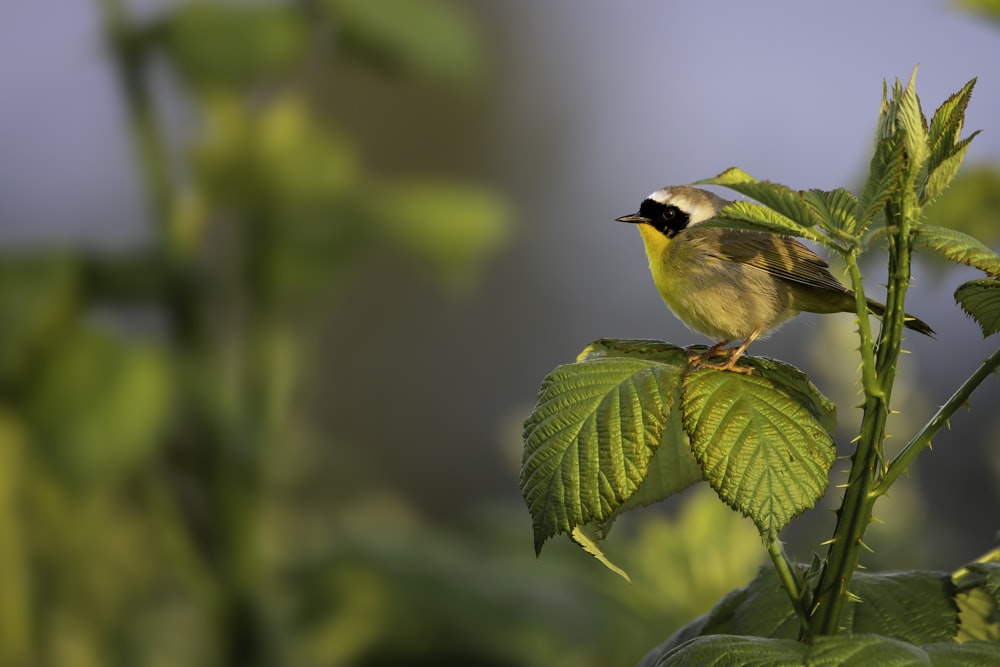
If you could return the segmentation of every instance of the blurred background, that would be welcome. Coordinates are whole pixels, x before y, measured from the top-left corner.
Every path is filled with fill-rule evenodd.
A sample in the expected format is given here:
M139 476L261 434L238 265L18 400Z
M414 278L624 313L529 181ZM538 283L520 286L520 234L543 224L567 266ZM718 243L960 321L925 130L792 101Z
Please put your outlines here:
M613 223L657 187L709 177L731 166L797 188L857 188L866 171L884 79L908 78L915 64L925 113L977 76L966 128L985 130L972 144L962 176L929 215L1000 248L1000 28L994 2L950 2L735 3L329 0L250 2L91 1L0 5L0 665L628 665L729 591L748 582L763 559L755 529L700 488L619 521L606 552L632 575L631 587L563 538L533 557L530 519L519 495L520 430L544 375L598 337L658 338L682 345L707 342L679 324L659 301L635 230ZM1000 522L1000 383L989 380L878 510L867 567L953 569L991 547ZM900 446L995 346L952 302L954 287L977 274L918 258L909 308L939 331L937 340L909 340L889 449ZM795 363L840 406L843 453L859 420L852 319L845 316L802 317L750 351ZM793 557L807 561L832 529L833 516L819 507L793 522L786 535ZM878 297L880 260L873 256L868 291Z

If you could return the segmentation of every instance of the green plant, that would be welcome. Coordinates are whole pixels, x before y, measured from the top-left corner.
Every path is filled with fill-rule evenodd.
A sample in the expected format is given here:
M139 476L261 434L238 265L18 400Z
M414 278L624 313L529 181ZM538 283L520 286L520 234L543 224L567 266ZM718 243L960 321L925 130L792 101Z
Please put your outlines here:
M1000 552L992 553L950 575L936 572L856 573L874 507L982 381L1000 367L1000 349L991 355L890 461L883 447L901 343L912 250L917 247L983 271L987 277L965 283L955 293L956 300L988 336L1000 330L1000 256L965 233L925 223L924 213L951 183L975 134L960 136L974 80L944 102L927 122L915 91L915 72L909 83L884 90L870 173L858 197L844 189L796 191L733 169L701 183L726 187L757 201L733 203L708 224L804 237L838 254L846 264L857 307L863 415L835 528L825 555L805 564L791 562L779 538L780 530L824 495L836 453L833 437L837 411L802 372L786 364L763 358L750 359L751 376L686 367L687 350L656 341L599 340L586 348L574 363L557 368L543 381L536 407L525 423L521 488L533 519L536 553L550 536L563 532L618 572L602 552L601 542L621 512L662 499L705 480L723 501L755 522L772 563L751 584L726 596L714 610L684 628L647 657L646 664L746 664L750 659L774 665L817 661L840 664L981 664L999 653ZM859 258L881 239L886 243L888 266L887 309L877 336L871 328Z
M337 79L348 69L462 96L483 82L485 54L471 15L448 0L315 0L276 2L173 2L149 12L125 0L101 0L92 4L104 31L108 67L119 77L123 126L135 149L134 171L146 197L143 223L151 230L144 241L101 253L88 246L0 248L0 665L215 665L344 664L363 660L386 619L373 612L370 632L336 633L304 649L313 627L340 622L342 598L325 605L302 605L323 579L346 579L335 556L351 549L337 523L355 511L351 485L368 487L333 435L320 438L302 399L334 351L317 339L346 272L366 255L392 252L451 287L463 287L510 234L505 201L491 190L424 173L381 177L362 166L365 148L328 110L358 103ZM372 600L388 583L350 581L361 600ZM412 562L431 549L396 553L397 562ZM164 115L180 108L187 124L164 122ZM301 561L323 563L309 570L312 579L287 575L305 569Z

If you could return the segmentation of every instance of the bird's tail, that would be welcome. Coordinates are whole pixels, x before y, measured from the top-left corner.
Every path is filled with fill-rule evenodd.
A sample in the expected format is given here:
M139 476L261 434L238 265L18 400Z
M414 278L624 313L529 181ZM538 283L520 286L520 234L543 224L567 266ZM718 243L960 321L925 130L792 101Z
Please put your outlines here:
M906 313L904 316L904 326L919 333L933 338L935 334L934 330L925 322L916 317ZM885 312L885 305L868 298L867 303L869 309L878 316L883 316Z

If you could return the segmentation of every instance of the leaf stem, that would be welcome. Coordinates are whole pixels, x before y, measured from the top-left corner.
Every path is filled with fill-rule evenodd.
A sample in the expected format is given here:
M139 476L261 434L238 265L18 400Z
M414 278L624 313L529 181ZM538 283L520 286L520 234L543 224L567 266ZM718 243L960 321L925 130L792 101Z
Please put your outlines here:
M948 424L951 417L960 406L964 405L975 390L988 376L996 372L1000 364L1000 347L979 366L979 367L956 391L917 434L905 446L888 465L886 471L877 484L870 492L873 497L883 496L923 449L931 444L933 438L942 427Z
M788 557L783 545L774 533L768 535L762 535L768 552L782 585L789 597L794 611L799 620L802 635L807 637L810 623L806 598L807 591L795 567Z

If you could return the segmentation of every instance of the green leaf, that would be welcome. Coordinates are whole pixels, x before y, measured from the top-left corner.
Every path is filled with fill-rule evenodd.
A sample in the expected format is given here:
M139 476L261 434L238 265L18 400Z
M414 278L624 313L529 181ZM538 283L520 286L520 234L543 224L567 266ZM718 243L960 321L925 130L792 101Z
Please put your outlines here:
M795 516L814 505L826 490L829 470L836 456L836 449L829 435L815 416L820 409L809 410L799 402L800 398L769 378L704 369L685 374L682 402L685 428L691 439L692 449L710 484L727 504L751 518L764 534L775 535Z
M986 578L984 588L992 597L996 605L1000 608L1000 562L989 562L987 563L977 563L969 567L977 572L984 574Z
M991 596L980 587L957 593L955 600L959 610L959 629L955 637L955 641L964 642L974 640L980 640L996 642L1000 640L1000 615L996 604Z
M642 665L651 665L657 667L686 666L725 667L755 667L805 665L806 656L809 650L808 646L795 640L726 635L711 635L697 638L667 653L654 662L643 661Z
M964 85L961 90L955 93L939 106L932 117L928 131L931 150L929 166L929 172L933 173L935 169L955 153L960 143L968 144L972 136L963 142L959 142L961 133L964 123L966 110L976 81L975 77Z
M660 362L677 366L686 364L687 356L687 351L683 348L660 341L645 339L618 339L602 338L593 342L585 348L577 357L578 362L596 359L623 357L629 357Z
M963 310L979 324L985 338L1000 331L1000 279L994 278L988 278L966 282L957 289L954 296Z
M660 444L649 463L646 477L636 491L621 506L618 513L639 507L647 506L683 491L692 485L705 479L700 466L692 453L689 439L683 428L679 406L679 402L675 402L674 408L667 421Z
M929 644L921 647L930 659L930 664L934 667L997 667L1000 648L996 642L970 641L960 643L951 641Z
M603 524L603 533L607 534L615 517L624 511L652 504L684 490L694 483L705 480L701 470L691 451L689 439L683 428L679 408L679 402L675 400L658 448L649 463L647 475L636 492L623 503L615 514ZM596 359L627 357L660 362L682 369L686 365L687 353L685 349L659 341L646 340L599 339L586 347L577 358L578 362Z
M706 227L716 227L755 231L807 238L814 241L829 244L825 236L814 231L810 228L799 225L789 218L763 205L745 201L736 201L724 207L715 217L701 224Z
M0 365L0 376L6 384L30 380L36 375L39 359L48 354L50 345L58 345L65 329L76 315L77 283L78 277L76 263L67 255L36 256L28 258L14 258L7 256L0 263Z
M956 595L955 600L959 610L960 629L954 638L958 641L981 640L1000 641L1000 563L993 561L972 563L953 574L953 582L960 592Z
M605 521L634 493L645 478L650 461L659 445L672 407L683 367L634 358L606 358L561 366L548 375L542 385L537 405L525 423L524 436L525 444L521 473L521 490L533 519L536 553L548 537L584 524Z
M786 593L782 588L773 567L765 566L760 568L756 577L746 586L733 592L708 614L699 634L735 634L783 639L797 639L799 631L799 625Z
M217 88L240 87L282 72L303 55L306 44L305 22L301 14L290 7L271 4L238 5L231 3L205 2L186 2L177 9L152 32L158 38L185 79L195 86Z
M712 178L706 179L696 182L695 185L716 185L728 187L744 184L751 184L760 182L756 178L736 167L732 167Z
M445 83L466 86L478 82L485 68L482 36L470 15L460 4L439 0L326 0L325 5L332 13L336 28L337 46L348 54L389 71L428 77Z
M881 667L914 667L927 665L929 661L925 652L912 644L878 635L864 634L842 635L818 637L807 652L805 663L809 665L846 666L854 666L877 665Z
M962 8L967 11L973 12L996 23L1000 23L1000 0L958 0L958 5Z
M640 663L640 667L667 667L692 665L722 667L779 665L783 667L858 666L876 665L883 667L986 667L997 665L997 644L984 642L954 643L935 643L920 647L901 641L877 635L867 634L841 635L818 637L811 645L788 639L774 639L729 635L718 635L699 637L664 654L649 656Z
M932 249L949 261L967 265L978 269L993 276L1000 276L1000 256L995 252L977 239L965 233L952 229L925 224L916 229L913 236L913 243Z
M584 551L593 556L607 568L630 583L631 579L625 570L614 564L603 552L601 545L606 535L606 531L599 524L587 524L574 527L571 532L571 539L581 547Z
M925 207L923 216L924 224L932 224L962 231L982 241L988 246L997 247L1000 242L1000 226L996 222L1000 217L1000 167L982 164L963 168L950 187L946 196L938 198L931 207Z
M954 588L948 575L934 572L913 571L899 573L877 574L856 571L852 579L851 590L862 601L847 606L843 624L847 633L879 635L889 639L918 645L953 639L957 629L957 607L953 601ZM655 651L659 656L698 636L711 635L738 635L787 639L798 639L799 626L786 593L782 590L773 568L763 567L751 583L730 593L707 614L679 630ZM808 577L808 567L797 565L801 572Z
M922 644L953 639L958 629L958 608L954 601L955 589L948 573L909 571L894 573L856 573L851 585L851 592L860 598L862 602L845 607L844 624L854 633L873 633L916 644Z
M781 387L784 392L817 419L831 437L835 435L837 427L837 409L835 404L817 389L805 373L790 365L776 360L762 357L744 357L745 362L755 368L755 374L767 379Z
M677 400L667 421L660 444L649 462L645 479L634 493L626 499L610 517L599 523L593 523L575 527L571 533L571 538L587 552L591 554L612 571L630 581L624 570L613 563L602 551L601 544L611 530L614 520L625 511L652 504L682 491L704 479L700 466L693 456L687 436L683 429Z
M876 216L882 209L900 182L905 161L903 140L899 134L894 134L886 138L879 138L870 165L869 174L858 202L857 228L853 232L862 234L867 230Z
M850 192L842 188L831 191L813 189L802 193L806 203L813 211L820 222L820 226L831 231L845 231L851 233L857 226L856 216L858 207L858 199Z
M940 195L951 183L955 177L964 159L970 143L978 133L977 131L958 144L951 153L936 165L931 165L929 174L924 188L923 201L929 201Z
M48 457L55 467L79 483L99 482L138 466L157 447L167 422L172 388L172 378L165 354L158 347L125 342L94 331L83 330L74 333L51 355L39 373L39 383L29 400L28 411L32 425L44 444Z
M929 138L926 119L922 111L919 99L916 93L915 84L917 71L915 67L905 90L904 88L900 94L898 85L892 102L896 107L896 118L897 126L905 132L903 139L910 171L910 179L915 178L917 173L924 167L930 155Z
M940 159L949 152L946 147L953 145L958 141L964 124L966 110L977 79L973 78L964 85L962 89L953 94L939 106L935 112L929 125L929 138Z
M737 168L731 168L716 177L699 181L695 184L716 185L727 187L759 202L789 220L800 229L794 234L801 235L801 228L809 228L815 226L818 222L817 218L806 204L801 194L783 185L757 180Z
M382 238L430 267L446 285L460 288L469 284L479 273L486 258L504 246L510 237L510 213L505 201L488 189L433 181L416 181L379 187L368 200L372 221Z

